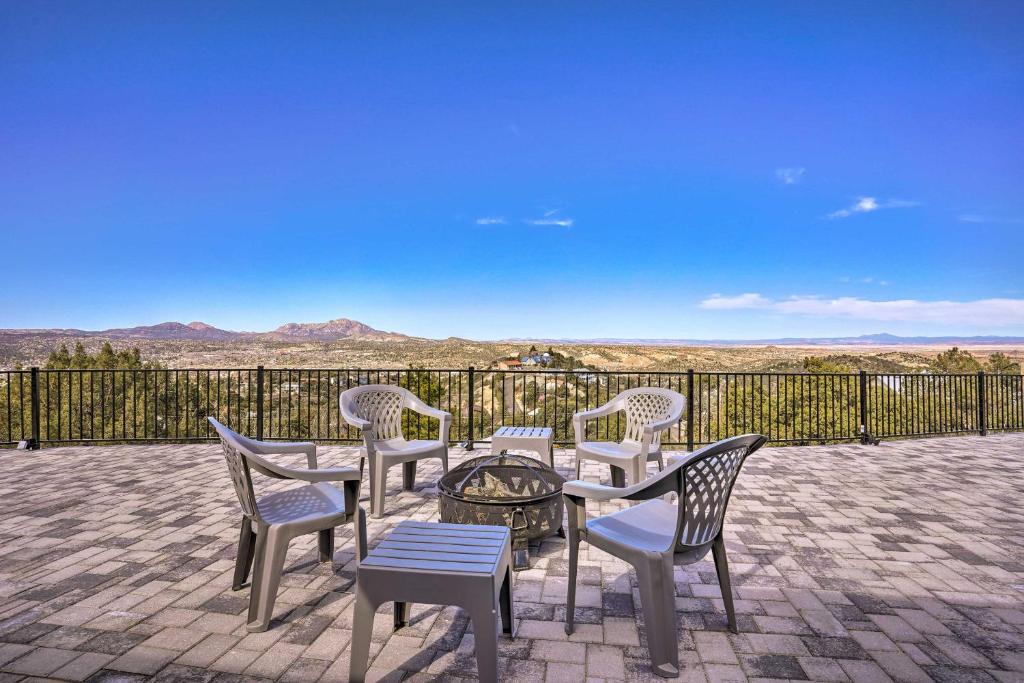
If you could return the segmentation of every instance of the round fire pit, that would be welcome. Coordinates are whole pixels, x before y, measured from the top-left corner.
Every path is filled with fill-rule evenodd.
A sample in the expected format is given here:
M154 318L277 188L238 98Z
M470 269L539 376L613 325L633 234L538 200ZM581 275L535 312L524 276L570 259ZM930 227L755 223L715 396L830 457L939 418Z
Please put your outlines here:
M528 542L561 532L564 507L561 491L565 479L552 468L538 459L504 453L473 458L446 473L440 480L439 511L441 522L452 523L508 526L512 533L513 567L517 570L529 568Z

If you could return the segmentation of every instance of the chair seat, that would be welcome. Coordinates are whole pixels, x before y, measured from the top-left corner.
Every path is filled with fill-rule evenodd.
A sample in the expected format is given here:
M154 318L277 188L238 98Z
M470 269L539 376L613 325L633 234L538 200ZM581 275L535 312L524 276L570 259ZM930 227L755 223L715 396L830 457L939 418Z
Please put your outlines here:
M397 438L393 439L378 441L373 444L378 454L385 455L412 456L420 455L437 450L443 450L445 445L441 442L436 440L407 440L403 438Z
M661 499L653 499L595 519L588 520L586 527L588 536L592 543L594 535L616 544L654 552L664 552L673 546L678 514L677 507Z
M621 443L600 441L602 442L582 442L576 448L578 455L581 451L595 459L622 461L630 461L641 453L641 446L640 442L625 441ZM648 460L656 460L661 447L653 447L648 455Z
M264 520L270 524L281 524L302 521L309 521L315 518L345 514L345 497L344 492L328 483L322 482L289 489L263 497L258 502L259 511Z

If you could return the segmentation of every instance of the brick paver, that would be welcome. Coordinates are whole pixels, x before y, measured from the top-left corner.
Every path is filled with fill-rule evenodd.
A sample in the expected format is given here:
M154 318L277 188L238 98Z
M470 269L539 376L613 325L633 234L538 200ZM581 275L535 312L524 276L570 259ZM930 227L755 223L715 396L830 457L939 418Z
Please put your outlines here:
M729 634L711 559L675 570L682 680L959 681L1024 681L1024 435L992 435L885 443L880 446L838 445L763 449L748 461L730 504L727 539L741 633ZM317 563L315 536L293 541L271 631L248 635L243 624L249 590L230 591L239 511L217 445L59 447L36 452L0 451L3 476L0 516L0 681L37 677L90 681L211 680L345 681L351 635L355 568L350 526L339 531L333 565ZM576 632L570 638L563 629L568 554L563 540L554 536L532 550L533 568L516 575L518 639L501 641L500 666L507 680L580 681L655 680L649 672L635 578L624 563L585 545L581 551ZM473 634L467 616L456 608L416 606L409 626L392 635L385 616L375 622L369 680L474 680ZM368 522L371 547L402 519L436 520L438 466L422 463L414 492L402 492L397 471L389 484L388 518ZM320 458L324 466L355 463L353 447L325 447ZM572 470L572 452L558 450L555 463L567 476ZM585 479L607 481L607 473L595 463L585 464ZM260 491L280 490L290 483L258 479ZM621 502L598 505L592 512L612 512ZM469 456L453 448L453 464Z

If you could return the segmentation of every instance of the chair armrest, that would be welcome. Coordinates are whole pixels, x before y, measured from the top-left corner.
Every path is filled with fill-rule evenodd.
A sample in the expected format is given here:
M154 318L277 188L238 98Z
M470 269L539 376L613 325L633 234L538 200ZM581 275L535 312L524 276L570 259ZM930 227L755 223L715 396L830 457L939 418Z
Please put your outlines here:
M407 398L407 405L409 409L422 415L436 419L440 421L439 432L439 440L444 443L448 443L452 416L449 412L433 407L427 404L410 392Z
M599 407L592 409L575 413L573 419L579 419L582 421L593 419L616 412L618 409L613 401Z
M644 428L644 438L650 442L655 434L666 431L676 424L679 420L681 416L672 416L661 421L648 424Z
M360 481L362 477L361 469L346 466L344 467L324 468L312 470L292 470L294 474L292 478L313 483L331 481Z
M574 428L575 442L577 445L581 443L585 440L585 423L589 420L596 419L603 416L611 414L619 410L614 401L612 401L600 407L585 411L581 411L574 414L572 419Z
M251 452L246 454L250 466L266 476L274 478L314 482L360 480L362 475L361 470L353 467L345 467L314 469L299 469L280 465Z
M615 487L579 480L563 483L563 494L567 496L598 501L607 501L625 498L635 498L635 494L644 491L646 481L626 487Z
M372 433L372 423L369 421L359 417L347 410L347 409L343 402L340 407L342 417L347 424L360 430L365 433Z
M247 450L258 455L264 455L305 454L307 458L307 464L310 469L317 469L317 462L316 445L311 442L273 442L259 441L238 435L238 439Z

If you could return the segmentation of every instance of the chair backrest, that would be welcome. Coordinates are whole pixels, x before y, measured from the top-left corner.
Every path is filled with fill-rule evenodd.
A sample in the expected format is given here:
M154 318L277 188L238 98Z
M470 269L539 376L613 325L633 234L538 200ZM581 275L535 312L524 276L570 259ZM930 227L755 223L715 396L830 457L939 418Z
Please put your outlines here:
M259 519L259 511L252 483L250 469L244 453L243 438L235 432L222 424L212 417L207 418L219 435L228 469L239 503L244 515L253 519Z
M381 385L377 384L351 388L341 393L340 402L343 410L371 423L375 442L403 437L402 426L402 413L408 403L410 392L404 388L391 385Z
M638 442L643 439L644 429L647 425L674 417L680 419L685 408L686 399L680 394L669 389L653 387L638 387L621 392L613 400L626 414L625 440ZM652 448L660 446L661 432L654 434Z
M733 486L747 457L762 446L768 440L764 435L748 434L719 441L698 451L681 469L678 509L679 513L676 535L677 548L683 550L711 542L720 532Z

